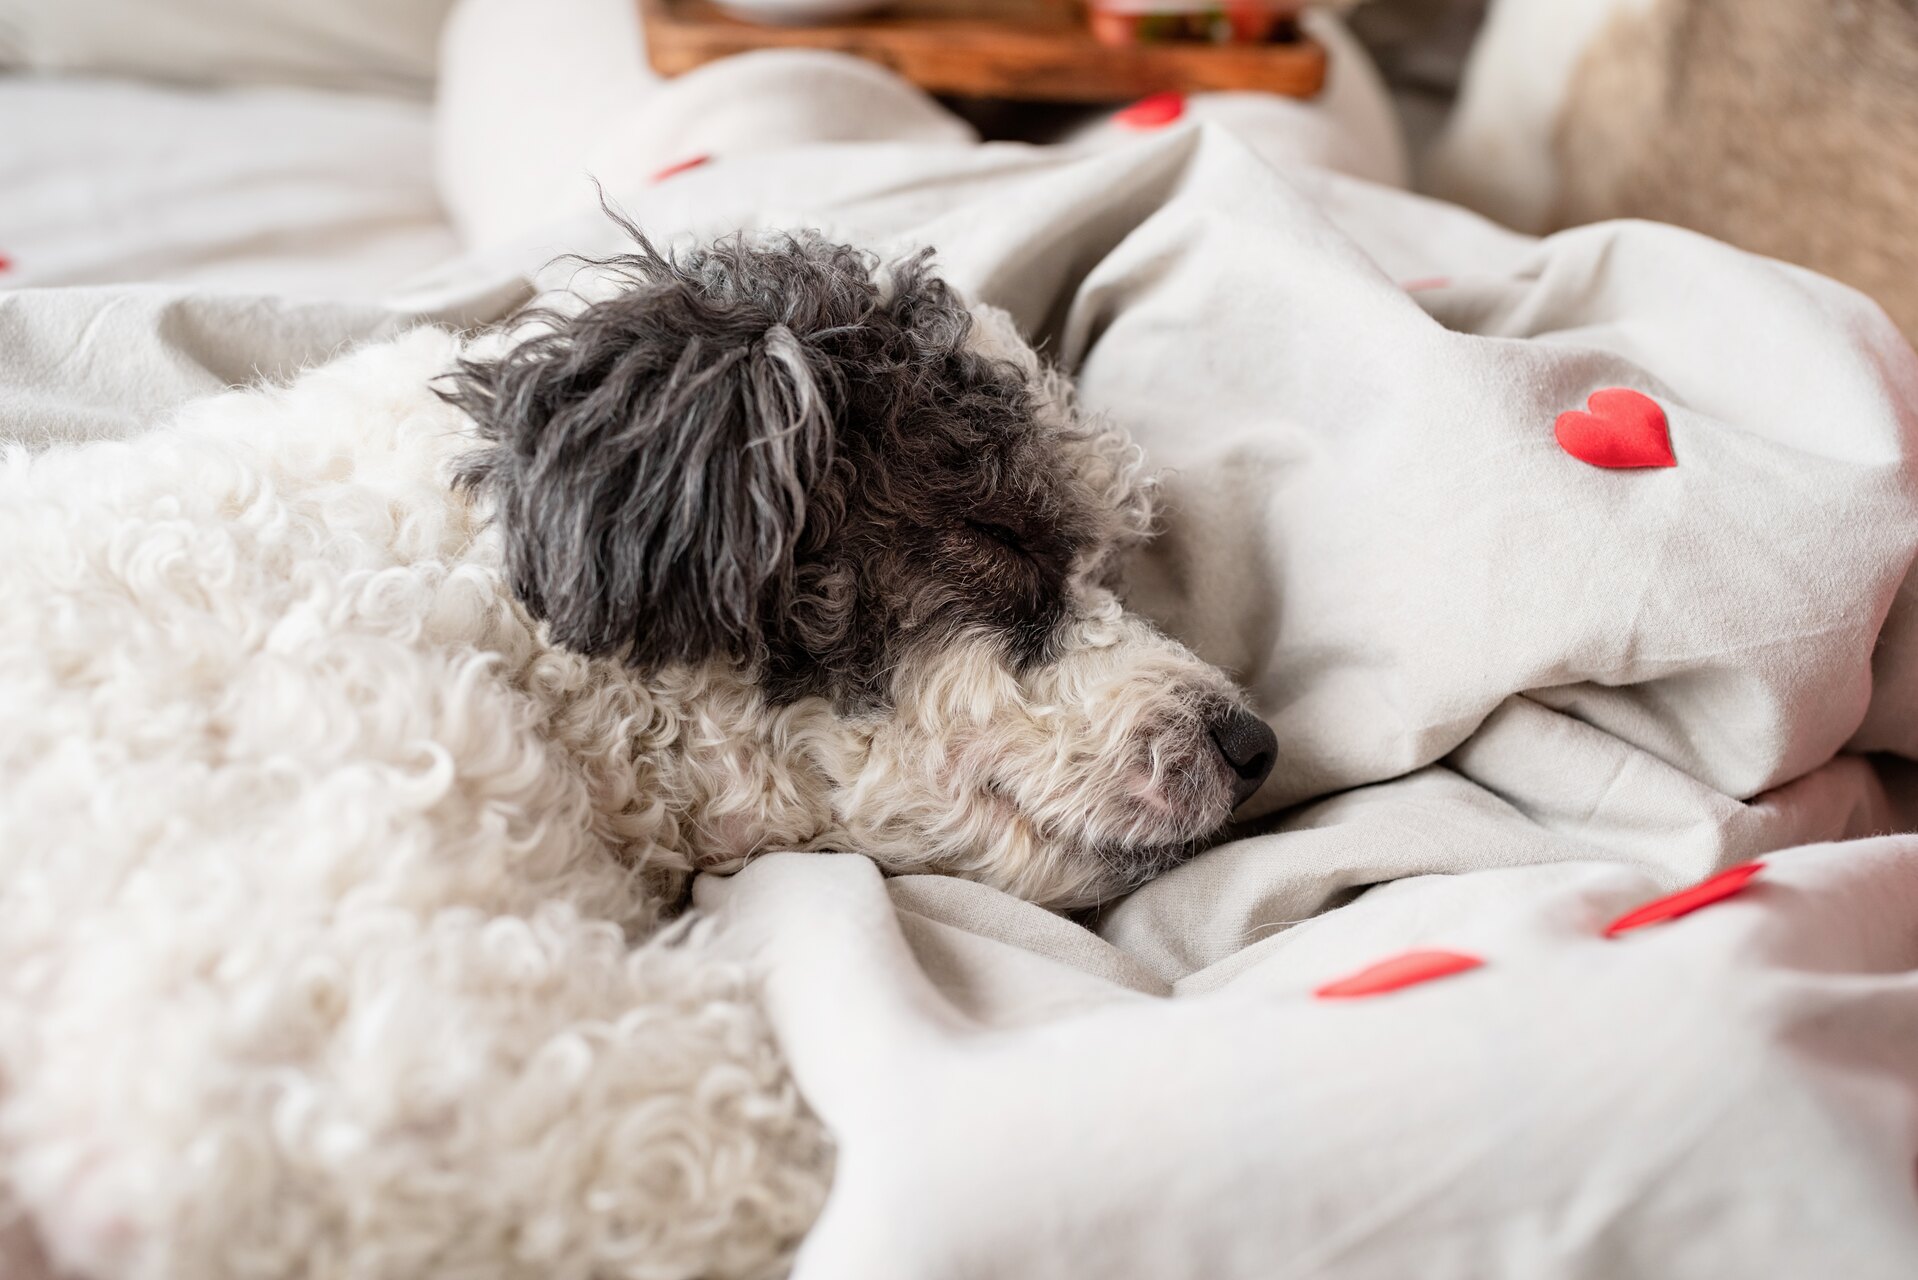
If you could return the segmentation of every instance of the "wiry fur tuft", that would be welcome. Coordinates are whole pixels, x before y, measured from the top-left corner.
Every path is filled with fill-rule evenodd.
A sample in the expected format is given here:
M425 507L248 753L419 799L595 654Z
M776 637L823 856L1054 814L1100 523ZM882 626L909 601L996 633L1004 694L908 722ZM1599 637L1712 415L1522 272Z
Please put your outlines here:
M1032 412L1025 378L967 348L972 317L931 272L927 253L894 267L882 288L871 257L807 234L756 245L739 236L672 258L627 224L636 252L593 264L624 287L569 317L538 311L527 322L539 330L496 360L462 360L444 395L472 416L491 446L468 460L462 480L492 496L505 532L508 569L519 593L560 644L590 655L620 653L641 668L724 657L772 668L784 695L827 690L847 701L873 701L883 657L868 642L886 628L873 579L886 571L892 545L976 496L939 483L956 457L968 457L1021 430ZM880 511L862 509L856 489Z

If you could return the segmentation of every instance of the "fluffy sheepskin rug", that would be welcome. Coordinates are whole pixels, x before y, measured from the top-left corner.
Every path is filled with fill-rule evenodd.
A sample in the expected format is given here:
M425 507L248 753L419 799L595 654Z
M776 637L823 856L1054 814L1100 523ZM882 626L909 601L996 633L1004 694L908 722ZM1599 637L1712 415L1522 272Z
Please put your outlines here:
M822 1202L832 1160L822 1130L794 1094L744 974L709 954L696 927L659 924L686 871L655 856L666 814L635 787L629 745L653 716L646 688L543 645L500 579L496 539L444 484L451 457L470 444L463 417L422 390L456 354L452 335L423 330L310 373L292 388L233 393L192 406L172 425L130 442L7 456L0 470L0 1072L0 1236L43 1253L49 1271L107 1278L738 1277L777 1274Z

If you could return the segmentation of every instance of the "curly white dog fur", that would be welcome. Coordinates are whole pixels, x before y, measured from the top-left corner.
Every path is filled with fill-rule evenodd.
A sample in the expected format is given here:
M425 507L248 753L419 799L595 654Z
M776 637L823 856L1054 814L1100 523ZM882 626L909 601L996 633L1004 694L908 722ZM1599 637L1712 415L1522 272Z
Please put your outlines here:
M231 392L134 441L5 457L0 488L0 1239L34 1240L49 1267L92 1277L717 1277L774 1274L818 1210L831 1170L829 1143L790 1086L743 973L706 953L697 924L661 925L693 870L725 870L766 848L857 849L893 870L962 873L1051 905L1087 904L1152 874L1216 829L1271 766L1272 741L1224 676L1122 609L1112 585L1118 554L1146 533L1150 505L1130 446L1074 414L1067 392L996 313L962 309L919 261L881 273L852 251L802 238L760 248L733 241L672 263L647 249L611 265L617 291L515 342L422 330L310 372L289 388Z

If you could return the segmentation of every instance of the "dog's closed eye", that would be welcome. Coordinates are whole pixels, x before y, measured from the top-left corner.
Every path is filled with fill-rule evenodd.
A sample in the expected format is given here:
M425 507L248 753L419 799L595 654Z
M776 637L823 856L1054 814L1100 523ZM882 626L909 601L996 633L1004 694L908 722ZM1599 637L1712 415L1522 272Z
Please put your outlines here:
M968 520L965 525L983 540L1027 559L1033 558L1033 552L1015 531L1001 524L978 520Z

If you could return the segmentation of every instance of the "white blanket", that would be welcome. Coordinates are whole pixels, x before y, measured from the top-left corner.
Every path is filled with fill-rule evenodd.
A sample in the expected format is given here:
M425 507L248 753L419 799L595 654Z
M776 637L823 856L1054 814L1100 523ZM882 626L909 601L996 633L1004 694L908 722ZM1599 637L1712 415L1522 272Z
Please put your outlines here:
M1134 572L1136 598L1168 627L1244 677L1280 735L1282 762L1253 808L1266 822L1103 912L1092 930L962 881L881 879L859 858L779 854L699 893L767 972L771 1008L801 1085L841 1142L838 1183L799 1276L1133 1276L1909 1276L1918 1264L1918 836L1828 843L1918 827L1918 594L1918 359L1875 308L1841 287L1661 226L1608 224L1533 243L1426 200L1290 164L1252 127L1189 124L1077 151L874 142L788 147L654 181L602 168L608 191L657 235L803 224L880 248L933 244L956 286L1009 310L1170 473L1165 533ZM1602 472L1558 447L1553 419L1609 385L1640 390L1668 414L1677 467ZM1310 996L1317 985L1414 946L1471 952L1484 968L1387 996L1335 1005ZM1612 941L1604 922L1643 899L1757 855L1768 865L1739 899ZM499 257L615 247L600 221L547 229ZM226 317L216 346L240 366L288 345ZM45 337L50 316L115 302L17 299L16 331ZM33 374L41 403L56 405L73 371L50 361ZM394 323L386 313L339 319L331 340Z

